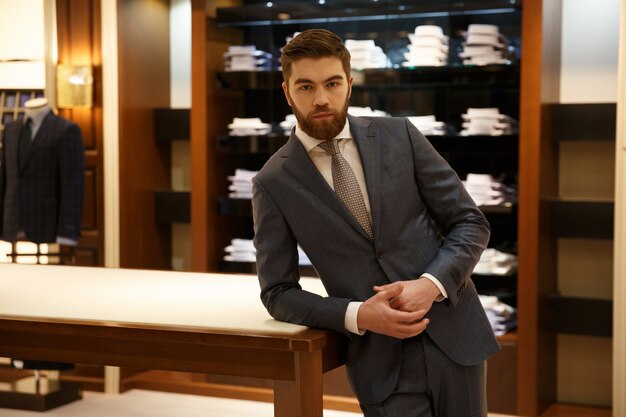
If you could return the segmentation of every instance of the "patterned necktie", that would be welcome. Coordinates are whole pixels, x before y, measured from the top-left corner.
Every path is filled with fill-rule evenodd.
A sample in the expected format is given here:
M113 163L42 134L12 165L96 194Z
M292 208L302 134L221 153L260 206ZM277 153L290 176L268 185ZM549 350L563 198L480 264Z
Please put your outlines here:
M31 137L32 133L31 127L32 121L30 118L27 118L23 126L20 134L18 154L18 159L19 169L23 168L28 154L32 139Z
M318 145L330 155L332 160L331 166L334 190L338 196L343 202L348 209L371 238L373 237L373 233L370 218L356 176L348 163L341 154L338 143L341 139L336 140L334 139L325 141Z

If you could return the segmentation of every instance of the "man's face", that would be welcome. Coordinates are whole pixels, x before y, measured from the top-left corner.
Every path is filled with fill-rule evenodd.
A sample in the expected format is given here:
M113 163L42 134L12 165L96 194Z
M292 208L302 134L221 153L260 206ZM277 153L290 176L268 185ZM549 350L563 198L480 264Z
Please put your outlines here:
M352 76L348 80L340 59L335 57L325 57L320 59L305 58L292 62L288 85L283 82L283 87L288 103L292 108L299 124L303 131L316 139L327 140L334 138L344 127L346 120L352 83Z

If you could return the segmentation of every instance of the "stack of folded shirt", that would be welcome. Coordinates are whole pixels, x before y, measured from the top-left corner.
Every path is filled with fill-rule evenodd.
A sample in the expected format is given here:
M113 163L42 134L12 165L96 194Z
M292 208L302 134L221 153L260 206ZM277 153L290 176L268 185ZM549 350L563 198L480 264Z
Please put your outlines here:
M511 254L499 251L494 248L487 248L482 254L480 259L473 272L474 274L485 275L494 275L505 276L512 275L517 269L518 262L516 255Z
M259 172L242 169L235 169L235 176L228 176L227 179L232 183L229 187L229 198L244 199L252 199L252 180L254 176Z
M256 251L253 244L253 241L248 239L238 239L236 238L231 240L231 244L224 249L227 254L223 259L230 262L256 262Z
M257 50L253 44L248 46L229 46L228 51L224 53L226 71L250 71L271 70L272 66L272 55L268 52Z
M463 59L463 63L467 65L507 64L511 62L507 57L507 49L508 45L507 41L499 32L498 26L486 24L469 24L463 51L458 54Z
M253 244L253 240L236 238L231 240L231 244L224 249L227 254L223 259L230 262L256 262L256 250ZM299 265L312 265L309 259L302 249L298 246Z
M250 136L265 135L271 133L271 124L267 123L263 123L260 118L237 118L235 117L232 123L228 125L229 135L234 136Z
M293 114L289 114L285 117L285 121L280 122L280 126L283 130L286 136L291 134L291 130L296 126L297 122L296 116Z
M385 117L390 115L384 111L378 110L374 110L369 107L365 107L349 106L348 113L354 116L358 116L359 117L364 116Z
M356 40L348 39L344 42L346 47L350 53L351 57L351 67L355 69L380 68L384 68L388 67L388 60L386 55L380 47L376 46L374 40Z
M424 135L444 135L446 132L446 126L445 122L437 121L434 115L428 115L424 116L411 116L406 118Z
M461 181L477 206L481 206L500 205L500 204L513 203L517 201L517 193L515 189L494 180L492 176L487 174L479 174L469 173L465 181Z
M490 296L479 294L479 298L488 318L494 332L496 336L500 336L515 328L517 323L516 313L516 309L513 307L501 302L496 296Z
M401 64L406 67L425 66L445 66L448 62L448 36L444 35L441 27L433 25L422 25L416 27L414 33L408 35L410 40L408 47L408 51L404 55L406 61Z
M468 108L466 113L462 115L463 121L461 135L485 135L496 136L512 134L516 125L516 121L509 116L500 113L498 108Z

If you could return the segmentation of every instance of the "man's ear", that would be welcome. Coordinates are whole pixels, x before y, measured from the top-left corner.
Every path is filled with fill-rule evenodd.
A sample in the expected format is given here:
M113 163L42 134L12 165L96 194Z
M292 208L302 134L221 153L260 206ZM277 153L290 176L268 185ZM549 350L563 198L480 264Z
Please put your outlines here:
M288 88L287 84L284 81L282 84L282 88L285 95L287 101L290 107L294 107L292 105L291 99L289 95Z
M348 96L348 100L351 96L353 82L353 78L351 75L348 80L349 87Z

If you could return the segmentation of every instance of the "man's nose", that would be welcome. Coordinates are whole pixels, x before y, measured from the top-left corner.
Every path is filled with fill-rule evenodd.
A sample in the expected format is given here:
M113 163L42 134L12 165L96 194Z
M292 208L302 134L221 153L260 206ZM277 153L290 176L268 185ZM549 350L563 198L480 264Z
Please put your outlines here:
M316 106L326 106L329 102L328 96L325 91L322 90L324 89L318 89L315 94L314 99L314 103L312 103Z

